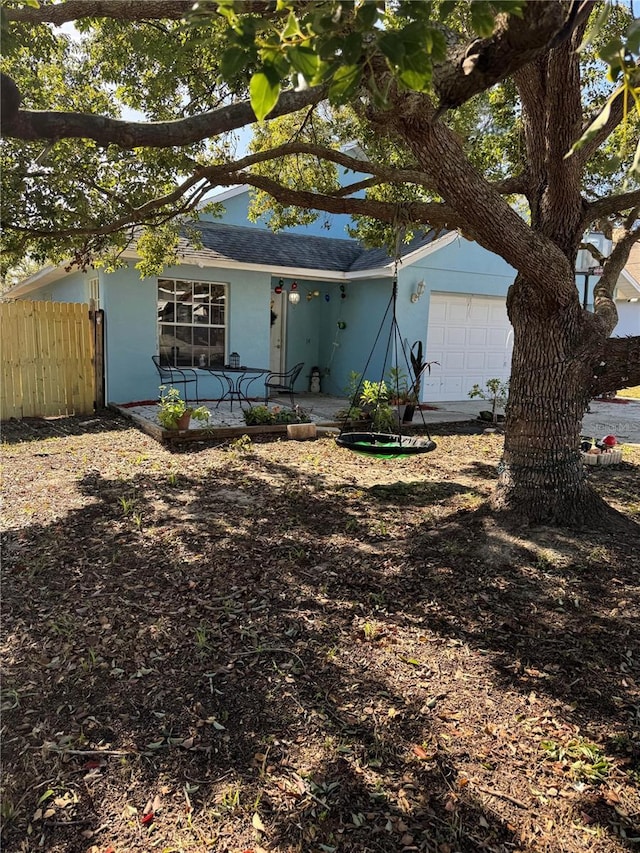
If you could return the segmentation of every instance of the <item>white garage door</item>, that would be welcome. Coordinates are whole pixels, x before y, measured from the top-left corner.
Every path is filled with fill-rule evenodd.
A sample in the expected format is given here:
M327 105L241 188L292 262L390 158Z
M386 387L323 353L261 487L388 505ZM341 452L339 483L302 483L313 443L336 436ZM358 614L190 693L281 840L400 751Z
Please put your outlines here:
M505 298L432 293L430 301L426 356L426 361L437 361L440 365L433 365L430 376L425 377L423 384L423 399L428 402L469 400L468 393L474 384L484 385L487 380L496 377L505 381L509 379L513 339L512 329L507 316Z

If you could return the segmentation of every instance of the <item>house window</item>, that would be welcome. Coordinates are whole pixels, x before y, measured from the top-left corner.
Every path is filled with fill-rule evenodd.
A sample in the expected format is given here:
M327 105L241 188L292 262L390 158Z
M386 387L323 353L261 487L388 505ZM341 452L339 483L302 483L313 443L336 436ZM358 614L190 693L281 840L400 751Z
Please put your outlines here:
M92 306L93 310L100 310L100 297L99 278L94 278L89 280L89 299Z
M164 363L179 366L202 367L222 366L225 360L227 288L226 284L168 279L158 279L158 314L159 356Z

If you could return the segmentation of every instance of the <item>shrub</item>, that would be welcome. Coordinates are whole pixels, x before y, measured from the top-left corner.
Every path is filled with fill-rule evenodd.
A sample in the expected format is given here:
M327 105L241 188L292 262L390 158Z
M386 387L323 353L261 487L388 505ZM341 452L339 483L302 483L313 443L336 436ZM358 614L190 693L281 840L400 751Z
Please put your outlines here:
M260 405L248 409L244 409L243 413L246 425L250 426L255 425L266 425L300 423L307 423L311 421L309 415L297 406L293 410L276 407L270 409L265 405Z

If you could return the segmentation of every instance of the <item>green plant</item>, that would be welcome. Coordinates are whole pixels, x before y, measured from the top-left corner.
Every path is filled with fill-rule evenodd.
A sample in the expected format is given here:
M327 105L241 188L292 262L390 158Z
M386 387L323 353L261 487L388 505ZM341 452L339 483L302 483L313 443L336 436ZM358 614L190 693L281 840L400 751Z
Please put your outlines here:
M413 386L410 387L407 373L402 367L391 367L387 372L386 380L390 391L390 402L394 404L408 404L415 403L417 399Z
M239 786L229 786L222 794L220 804L221 809L225 812L232 813L238 809L240 805L240 796L241 794Z
M497 414L497 407L504 408L508 398L508 384L497 378L488 379L483 388L478 384L474 385L467 395L471 398L479 397L482 399L490 401L492 405L491 413L492 417L492 422L496 423L498 419Z
M585 781L596 784L605 780L611 769L611 763L597 746L580 738L576 738L570 741L564 746L553 740L542 740L541 747L549 759L563 764L567 769L571 777L579 781Z
M417 401L419 398L421 381L425 371L430 374L432 365L439 365L438 361L426 362L423 361L423 345L421 339L414 342L411 347L410 356L413 374L413 379L411 388L411 392Z
M396 414L389 402L389 390L385 381L375 382L364 380L360 400L364 410L368 412L371 418L373 428L376 432L385 433L393 433L396 428Z
M208 626L201 623L195 628L195 641L198 651L201 653L211 648L209 640L210 638L210 630Z
M231 451L238 454L248 454L253 452L253 444L251 439L247 434L243 434L236 439L232 440L229 446Z
M278 424L309 423L311 419L308 414L298 406L293 409L283 409L277 406L270 409L265 405L259 405L242 411L247 426L264 424L271 425Z
M374 623L367 621L363 624L362 632L363 630L364 639L368 642L372 642L376 640L380 634L380 627Z
M355 371L351 371L344 392L350 403L347 409L338 411L336 414L337 418L348 420L361 420L363 417L363 410L357 405L360 389L361 373Z
M124 515L128 516L132 514L134 510L136 502L135 498L129 498L122 495L119 499L120 504Z
M165 386L159 386L160 394L158 404L158 420L165 429L174 430L178 428L178 422L183 415L188 414L191 418L205 422L209 420L210 413L206 407L202 406L196 407L188 406L186 402L180 397L180 393L178 389L171 387L167 390Z

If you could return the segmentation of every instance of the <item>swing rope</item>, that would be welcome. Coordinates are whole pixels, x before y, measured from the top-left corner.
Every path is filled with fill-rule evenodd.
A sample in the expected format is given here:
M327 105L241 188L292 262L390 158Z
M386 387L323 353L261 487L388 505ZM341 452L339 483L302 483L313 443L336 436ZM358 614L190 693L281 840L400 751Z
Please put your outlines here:
M396 242L391 295L363 371L360 376L338 435L336 439L338 445L357 452L382 458L393 458L433 451L436 447L427 430L427 441L418 438L402 435L400 412L400 369L398 365L398 356L401 351L410 376L411 370L397 320L398 268L401 258L400 247L403 241L404 231L396 227ZM357 407L365 376L377 348L390 313L391 318L379 386L381 390L387 364L393 349L394 360L396 365L394 376L397 409L398 431L396 435L378 432L345 432L350 413ZM419 386L420 376L416 376L410 388L416 393ZM419 409L425 429L426 425L423 411Z

